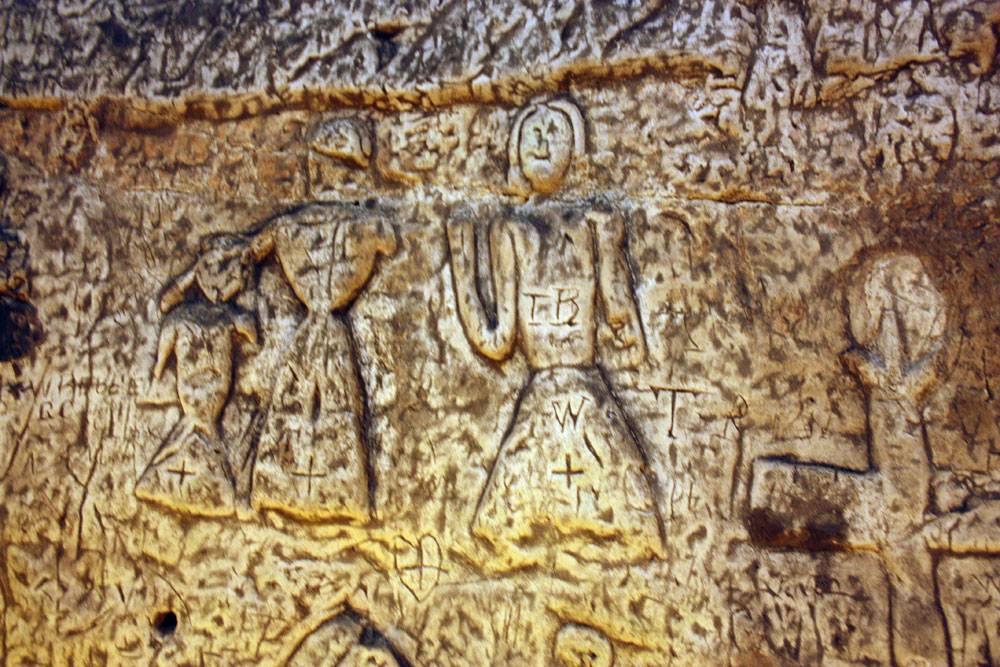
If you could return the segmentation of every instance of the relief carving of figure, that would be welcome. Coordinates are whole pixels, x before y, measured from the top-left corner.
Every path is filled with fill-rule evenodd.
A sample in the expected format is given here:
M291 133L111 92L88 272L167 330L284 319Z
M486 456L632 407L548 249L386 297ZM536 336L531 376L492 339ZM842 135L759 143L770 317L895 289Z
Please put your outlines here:
M611 329L611 344L629 366L644 358L645 345L626 262L624 216L609 202L557 200L548 196L560 187L574 159L584 154L584 121L578 108L566 99L557 99L527 107L518 115L510 137L510 186L517 193L535 192L533 200L509 209L489 226L490 261L495 297L495 318L487 315L476 287L475 225L467 218L449 222L447 232L458 312L468 339L483 356L498 361L508 358L519 344L531 369L476 510L472 530L510 563L536 558L535 547L554 546L579 558L604 563L639 562L661 553L662 529L642 451L597 361L599 314Z
M272 220L253 237L251 255L257 263L273 252L295 295L309 311L296 330L277 369L257 453L251 492L251 503L257 510L274 509L304 520L338 520L361 524L370 518L369 472L363 420L364 403L354 339L348 311L375 271L378 257L396 252L396 233L381 211L350 204L316 204Z
M242 336L253 346L257 345L257 323L254 316L230 302L244 287L248 276L247 241L235 235L219 234L204 238L199 258L194 265L173 281L161 297L160 309L167 314L162 323L153 375L159 379L172 354L176 359L177 394L182 415L141 476L136 487L137 497L193 514L208 516L225 516L235 513L233 469L219 429L219 418L230 396L233 374L234 336ZM187 290L196 284L201 294L196 300L183 301Z
M879 473L887 530L880 548L891 582L894 654L901 665L933 665L946 646L943 622L934 599L934 558L927 548L921 530L931 493L933 468L924 439L921 414L922 404L937 382L937 361L944 343L946 308L943 295L937 290L919 257L893 253L877 259L869 266L865 279L848 294L849 321L857 349L847 352L846 361L869 394L869 422L871 430L871 464Z
M751 498L751 531L759 542L782 547L864 550L878 553L888 577L892 616L891 641L896 663L908 666L946 664L946 631L936 596L936 552L964 551L953 517L933 518L936 470L931 459L922 416L924 404L937 385L946 337L947 305L921 260L910 253L890 252L874 256L861 266L861 279L847 291L848 319L853 345L844 355L847 366L858 378L868 399L870 468L857 473L821 464L762 459L755 462ZM815 544L824 534L828 536L822 545ZM946 537L935 540L935 533Z

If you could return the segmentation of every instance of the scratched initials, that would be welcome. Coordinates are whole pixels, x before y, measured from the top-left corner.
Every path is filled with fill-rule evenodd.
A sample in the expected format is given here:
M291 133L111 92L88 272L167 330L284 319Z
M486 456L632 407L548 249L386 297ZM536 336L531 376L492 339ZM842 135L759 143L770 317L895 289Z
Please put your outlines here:
M553 412L552 414L564 432L567 422L572 421L573 428L576 428L578 420L585 404L589 399L586 397L582 397L578 406L574 410L571 400L567 399L562 406L558 401L552 401Z
M526 291L525 296L531 297L531 304L529 322L532 324L538 324L542 323L536 318L536 311L538 303L538 299L546 299L547 295L536 293L527 293Z
M577 300L579 293L578 289L564 288L557 288L557 294L556 317L556 323L564 323L570 325L574 324L574 319L578 314L580 309ZM572 312L566 320L562 320L562 307L567 304L572 306Z
M546 324L552 326L577 326L576 318L581 310L578 300L581 292L576 288L568 287L554 287L555 295L538 292L524 292L523 295L531 299L529 314L529 323L533 325Z

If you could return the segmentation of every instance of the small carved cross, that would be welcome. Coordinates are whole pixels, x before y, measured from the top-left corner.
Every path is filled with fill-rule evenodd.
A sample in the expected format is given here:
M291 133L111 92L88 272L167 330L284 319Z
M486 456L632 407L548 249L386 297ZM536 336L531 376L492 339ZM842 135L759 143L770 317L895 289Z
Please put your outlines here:
M551 472L556 475L565 475L567 488L571 488L571 478L576 475L583 475L583 469L572 469L571 464L571 456L567 453L565 458L566 464L565 470L555 469Z
M187 476L193 476L194 473L186 469L186 459L182 461L182 465L180 469L172 468L167 470L167 472L175 474L179 476L179 486L183 486L183 484Z
M314 472L314 455L310 453L309 465L307 471L292 471L291 474L298 477L305 477L307 480L307 495L311 495L311 486L313 478L322 478L327 476L327 473Z

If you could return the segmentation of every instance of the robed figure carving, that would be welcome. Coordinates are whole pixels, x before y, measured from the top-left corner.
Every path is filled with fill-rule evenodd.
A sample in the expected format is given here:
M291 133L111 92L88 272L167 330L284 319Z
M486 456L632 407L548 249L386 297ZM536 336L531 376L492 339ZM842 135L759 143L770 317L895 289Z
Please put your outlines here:
M395 231L382 210L343 203L314 204L274 219L254 236L251 255L256 262L273 253L294 293L308 311L292 336L278 365L258 446L251 491L251 504L258 510L272 509L304 520L367 523L371 513L369 464L363 420L364 397L349 310L376 270L378 257L391 255L397 249Z
M232 392L234 360L237 339L246 338L247 353L256 352L258 345L257 319L234 303L236 296L245 288L250 272L246 240L235 234L215 234L201 239L201 253L190 267L170 282L160 299L160 310L166 314L161 326L153 375L160 378L171 356L176 359L176 390L166 402L177 402L181 409L181 416L137 481L135 492L139 498L190 514L206 516L227 516L236 513L235 474L239 462L232 460L231 433L228 438L220 429L219 420ZM185 299L188 291L195 291L193 298Z
M643 453L597 361L599 315L603 315L611 333L610 342L627 365L644 359L645 346L626 261L624 216L613 205L601 200L560 200L549 197L562 183L573 161L584 153L584 123L579 109L569 100L557 99L529 106L519 114L510 136L510 186L514 193L535 195L523 205L511 207L489 225L490 262L496 314L487 314L477 290L475 228L468 215L449 222L447 231L458 313L470 343L485 357L502 362L519 345L532 369L477 506L472 529L514 567L538 555L533 552L552 547L581 559L605 563L639 562L661 553L662 529Z
M237 498L235 472L238 467L218 423L233 390L235 339L244 336L255 353L258 347L257 318L231 302L245 286L254 266L273 254L294 294L307 310L304 318L281 345L276 367L269 379L270 393L261 417L249 496L256 510L274 510L302 520L365 523L370 519L373 478L365 428L365 398L349 310L377 270L378 258L395 253L397 238L386 212L374 206L335 202L305 206L271 219L253 234L221 234L203 238L201 253L190 268L170 282L160 301L164 313L154 374L158 378L172 355L177 358L177 395L167 400L180 403L182 415L135 486L138 497L191 514L222 517L236 513Z

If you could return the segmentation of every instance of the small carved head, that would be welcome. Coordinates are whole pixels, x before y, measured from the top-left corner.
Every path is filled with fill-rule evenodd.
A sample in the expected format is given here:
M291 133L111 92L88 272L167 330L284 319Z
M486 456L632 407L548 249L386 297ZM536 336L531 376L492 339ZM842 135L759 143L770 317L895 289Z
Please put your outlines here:
M368 647L359 645L352 648L342 659L338 664L338 667L398 667L398 663L389 651L380 647Z
M585 134L582 114L575 104L565 99L554 99L528 106L518 114L509 139L508 152L509 163L508 182L511 191L524 195L534 192L545 194L553 192L562 184L573 160L583 155L585 151Z
M554 650L554 655L559 664L569 667L611 667L614 661L614 654L612 644L604 634L592 627L571 623L563 626L556 635Z
M339 118L320 124L314 131L310 140L310 147L317 152L330 157L341 160L353 166L364 169L368 167L373 148L370 128L363 121L353 118Z
M234 234L221 233L210 235L202 239L200 255L194 266L195 277L202 292L211 303L220 303L230 300L245 286L249 273L250 260L249 251L249 242L241 236Z

